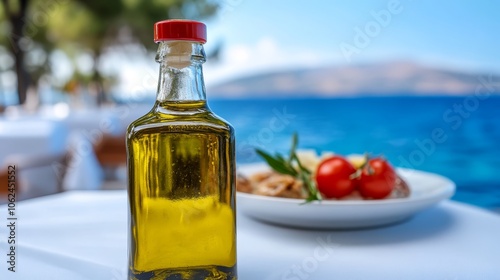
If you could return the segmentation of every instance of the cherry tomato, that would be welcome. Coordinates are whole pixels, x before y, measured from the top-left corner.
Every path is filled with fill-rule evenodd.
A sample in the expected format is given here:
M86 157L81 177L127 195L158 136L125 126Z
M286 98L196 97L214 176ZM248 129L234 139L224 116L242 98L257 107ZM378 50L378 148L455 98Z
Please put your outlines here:
M344 158L340 156L333 156L322 161L317 168L316 179L318 190L327 198L341 198L351 193L356 187L356 180L351 179L350 176L356 171L352 164Z
M397 177L396 173L394 169L385 159L381 158L376 158L369 160L368 164L362 169L361 175L359 179L359 191L363 197L371 198L376 199L380 199L384 198L390 194L393 190L395 186Z

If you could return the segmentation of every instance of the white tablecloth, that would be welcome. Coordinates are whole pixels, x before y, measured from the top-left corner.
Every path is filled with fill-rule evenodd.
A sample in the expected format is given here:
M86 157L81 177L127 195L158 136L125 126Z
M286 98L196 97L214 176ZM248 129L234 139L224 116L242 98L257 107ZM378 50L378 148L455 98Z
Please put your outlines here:
M65 123L70 128L71 132L80 131L86 134L90 137L101 137L97 135L105 134L120 135L125 133L125 127L121 125L120 118L121 118L120 111L113 107L105 107L99 108L95 107L87 108L72 108L63 103L61 103L51 106L42 106L36 114L32 115L28 115L20 113L18 115L14 114L9 115L13 117L36 118L47 120L57 120Z
M3 164L8 157L14 155L47 155L63 153L65 149L68 132L68 127L60 121L55 120L23 119L12 119L0 118L0 164Z
M245 280L350 279L434 279L451 280L474 279L500 279L500 216L480 209L455 202L447 201L417 215L409 221L388 227L353 231L314 231L284 228L260 223L238 215L238 259L239 279ZM127 251L127 198L125 191L74 191L18 203L16 207L17 221L17 232L16 273L7 270L7 229L5 225L0 228L0 279L72 279L126 279ZM7 225L7 209L4 204L0 209L0 216Z
M125 134L127 117L131 117L135 112L133 108L123 107L92 108L82 109L72 109L66 104L61 103L53 106L42 107L37 113L24 112L22 107L10 107L5 116L0 117L0 167L16 163L16 159L20 157L29 160L37 156L50 156L61 155L69 151L70 159L62 183L63 189L97 189L101 187L103 175L100 165L93 151L94 145L106 135L120 136ZM42 194L53 193L58 185L61 178L55 176L54 167L45 162L45 166L31 169L20 174L24 189L22 195L33 194ZM25 166L17 166L22 170Z

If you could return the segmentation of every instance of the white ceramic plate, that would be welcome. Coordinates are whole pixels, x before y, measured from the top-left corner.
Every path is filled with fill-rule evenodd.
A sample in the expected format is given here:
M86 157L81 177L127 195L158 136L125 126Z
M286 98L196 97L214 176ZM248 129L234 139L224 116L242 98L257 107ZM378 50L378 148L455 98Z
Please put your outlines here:
M242 193L237 192L237 210L250 217L262 221L279 225L305 228L328 229L342 229L381 226L405 220L418 212L452 196L455 191L455 184L447 178L436 174L408 169L397 169L398 174L403 177L410 187L411 193L409 197L405 198L378 200L348 200L344 201L332 200L326 200L305 204L303 199L295 199L271 197ZM249 164L238 166L238 172L247 176L258 171L269 170L265 164Z

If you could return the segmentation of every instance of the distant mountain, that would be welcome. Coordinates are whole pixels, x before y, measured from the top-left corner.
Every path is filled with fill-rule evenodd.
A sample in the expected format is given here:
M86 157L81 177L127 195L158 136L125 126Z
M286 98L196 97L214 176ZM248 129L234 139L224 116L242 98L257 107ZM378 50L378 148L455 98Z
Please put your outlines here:
M476 74L425 67L414 63L406 62L394 62L392 63L320 68L267 73L238 79L211 87L209 90L213 95L232 97L248 96L261 97L268 97L271 92L275 96L350 96L371 94L386 95L397 95L405 94L416 95L431 95L435 94L458 95L472 93L479 87L488 87L496 93L500 93L500 75Z

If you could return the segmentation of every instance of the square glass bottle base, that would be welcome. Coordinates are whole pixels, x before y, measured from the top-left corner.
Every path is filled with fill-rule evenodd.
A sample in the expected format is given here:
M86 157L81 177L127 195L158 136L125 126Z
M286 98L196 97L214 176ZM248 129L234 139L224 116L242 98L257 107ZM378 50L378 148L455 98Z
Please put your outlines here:
M158 270L147 272L137 272L129 271L129 280L237 280L236 266L231 267L215 266L209 267L190 268L180 269L172 269Z

